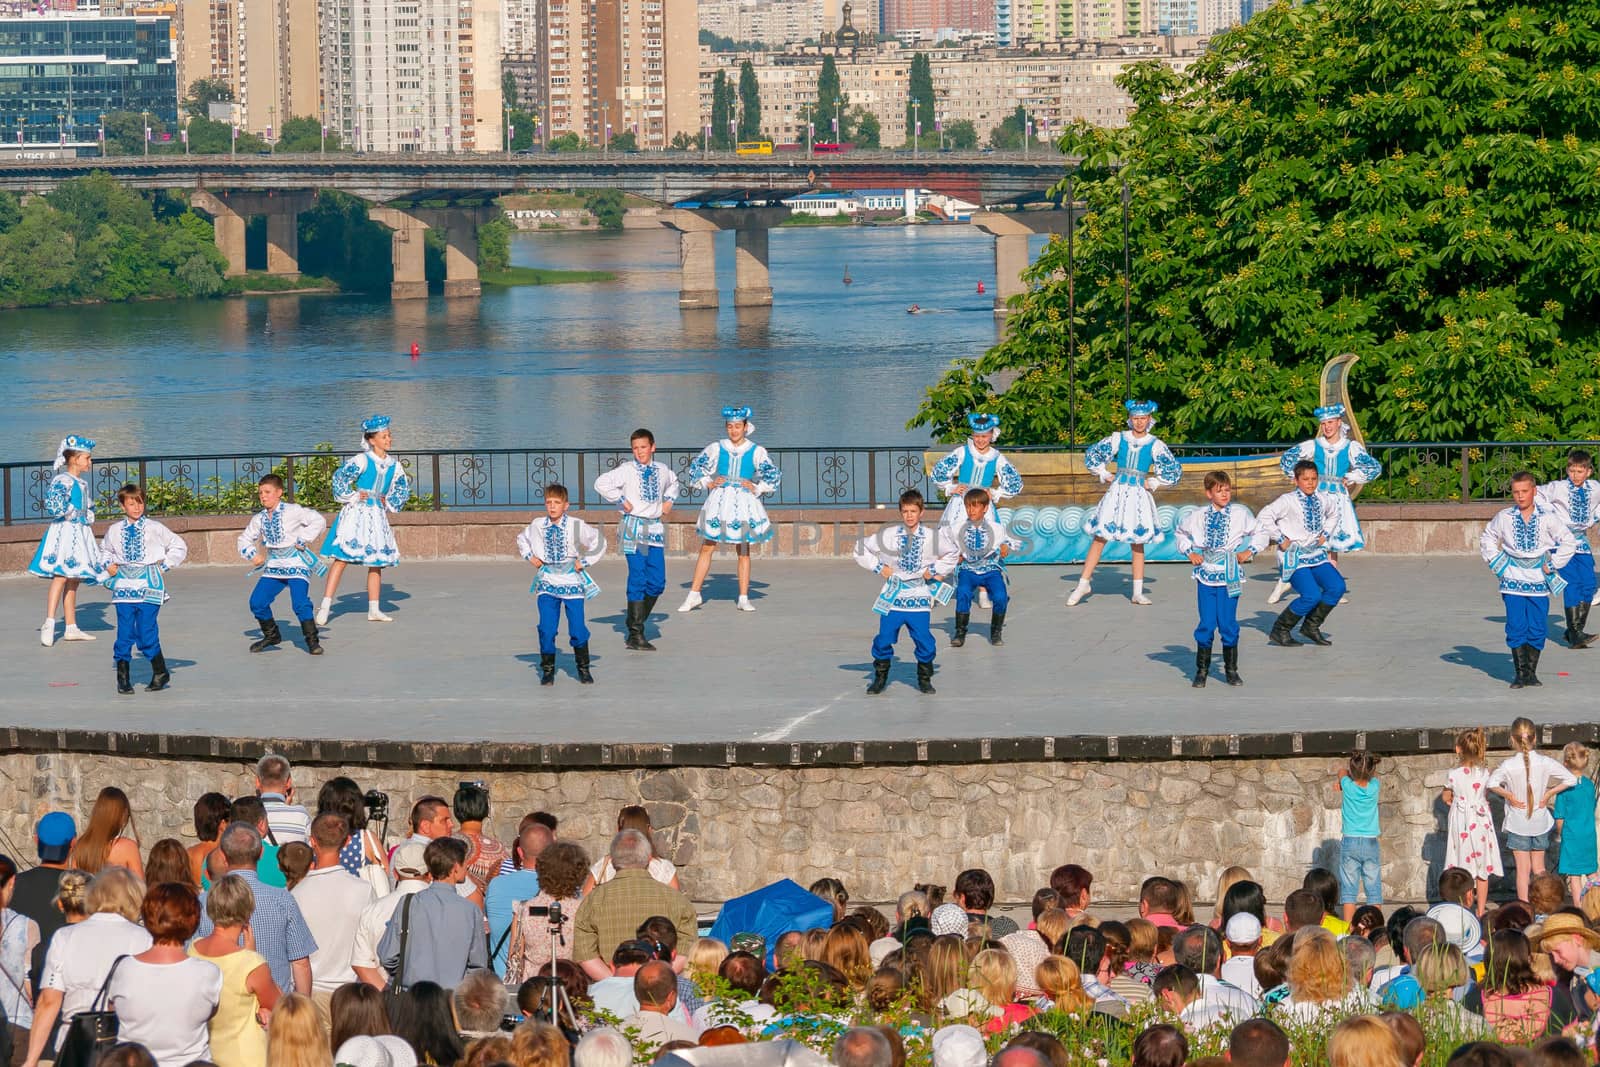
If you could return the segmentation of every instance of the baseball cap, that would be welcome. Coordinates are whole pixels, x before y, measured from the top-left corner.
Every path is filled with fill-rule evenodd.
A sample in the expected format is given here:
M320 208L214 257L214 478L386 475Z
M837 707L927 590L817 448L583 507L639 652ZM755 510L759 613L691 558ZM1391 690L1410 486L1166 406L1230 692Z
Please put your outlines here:
M936 908L931 917L931 930L934 935L955 934L966 935L970 921L966 913L959 905L948 903Z
M1235 944L1246 945L1252 944L1261 937L1262 927L1261 922L1253 914L1242 912L1231 916L1225 926L1224 934L1227 941Z
M423 877L429 872L425 859L426 845L420 842L406 841L395 849L392 859L392 867L397 875L411 875L415 877Z
M964 1024L955 1024L940 1028L932 1037L932 1057L935 1067L982 1067L987 1061L987 1053L982 1034L974 1027Z
M39 856L42 861L58 863L66 861L70 853L70 847L76 835L75 822L68 813L60 811L46 813L38 822L36 828Z

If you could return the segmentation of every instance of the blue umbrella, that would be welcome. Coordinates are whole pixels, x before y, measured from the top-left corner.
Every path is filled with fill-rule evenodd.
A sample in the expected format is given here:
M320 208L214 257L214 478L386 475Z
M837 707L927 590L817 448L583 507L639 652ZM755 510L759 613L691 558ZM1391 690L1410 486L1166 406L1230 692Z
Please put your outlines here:
M731 899L724 904L708 936L729 944L734 934L756 933L762 936L768 949L769 962L778 938L785 932L831 926L834 912L832 903L812 894L790 879L784 879L740 897Z

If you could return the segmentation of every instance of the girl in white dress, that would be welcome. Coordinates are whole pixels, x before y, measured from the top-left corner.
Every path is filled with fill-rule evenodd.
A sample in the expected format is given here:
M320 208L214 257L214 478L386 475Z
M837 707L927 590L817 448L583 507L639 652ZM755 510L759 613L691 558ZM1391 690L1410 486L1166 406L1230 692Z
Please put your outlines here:
M376 414L362 422L363 451L349 459L332 477L334 499L342 505L329 530L320 553L331 558L324 595L315 617L317 625L327 625L338 584L346 567L352 563L367 566L368 622L392 622L380 607L382 569L397 565L400 557L386 513L400 511L411 495L411 486L402 466L389 452L392 440L389 416Z
M1441 798L1448 807L1445 868L1458 867L1470 873L1476 881L1476 911L1481 918L1488 912L1488 878L1504 874L1498 840L1488 800L1489 773L1484 760L1486 744L1484 730L1480 727L1462 733L1456 740L1455 750L1461 762L1449 772Z
M61 441L53 467L55 473L46 491L43 510L52 519L29 566L30 573L50 580L46 616L39 633L42 646L53 646L57 607L64 607L66 641L91 641L96 639L76 625L76 593L81 583L98 584L105 576L101 553L91 528L95 518L87 475L95 442L82 435L70 435Z
M1079 581L1067 601L1068 607L1077 605L1090 591L1091 577L1108 542L1115 541L1131 544L1133 585L1131 602L1139 606L1153 603L1144 593L1145 546L1161 538L1153 491L1175 485L1181 477L1181 466L1165 443L1151 433L1158 407L1154 401L1126 400L1129 430L1116 432L1089 448L1084 455L1087 468L1109 487L1104 496L1085 522L1084 529L1093 537ZM1115 476L1106 467L1113 459L1118 467Z
M1487 789L1505 799L1504 827L1507 846L1513 852L1516 868L1518 900L1527 900L1532 876L1545 872L1545 855L1555 821L1549 806L1555 795L1576 784L1576 777L1558 761L1536 751L1538 729L1529 718L1519 717L1512 722L1510 737L1515 754L1501 763L1488 780Z
M708 445L692 463L687 476L697 489L710 490L696 525L703 540L689 593L678 611L690 612L703 603L701 589L710 569L712 557L718 544L734 545L737 553L738 611L755 611L748 597L751 567L750 546L771 540L775 532L759 497L776 492L782 476L764 449L748 438L754 428L749 406L723 408L727 437Z

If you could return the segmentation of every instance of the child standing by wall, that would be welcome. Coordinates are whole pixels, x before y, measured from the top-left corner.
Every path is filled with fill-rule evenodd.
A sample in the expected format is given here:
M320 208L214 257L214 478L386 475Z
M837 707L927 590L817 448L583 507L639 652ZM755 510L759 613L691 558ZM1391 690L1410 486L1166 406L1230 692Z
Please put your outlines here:
M1465 869L1476 881L1476 913L1481 917L1488 912L1488 878L1504 874L1499 845L1488 800L1490 774L1485 764L1486 741L1483 729L1479 727L1462 733L1457 738L1455 748L1460 764L1449 772L1441 798L1448 808L1445 867Z
M1567 626L1565 634L1570 648L1587 648L1595 636L1584 632L1592 602L1598 594L1593 549L1588 540L1588 532L1600 519L1600 484L1593 480L1593 458L1586 450L1575 450L1569 453L1566 479L1541 486L1538 491L1540 501L1552 506L1566 522L1576 541L1576 552L1559 572L1568 585L1562 592Z
M152 676L146 691L159 691L167 687L171 679L161 647L158 626L158 612L169 597L165 589L164 574L187 558L186 542L161 523L145 516L146 500L142 487L129 483L121 488L116 497L126 516L110 526L103 540L103 553L117 619L117 636L113 651L118 694L128 695L135 692L130 679L132 650L136 642L151 666Z
M1381 785L1375 774L1380 758L1363 749L1352 753L1338 781L1341 798L1341 815L1342 831L1338 877L1343 919L1347 923L1353 918L1358 902L1358 894L1364 888L1366 904L1382 906L1378 803Z
M1580 902L1585 881L1600 868L1597 846L1595 814L1596 790L1594 781L1588 776L1592 761L1592 751L1577 741L1564 746L1561 764L1577 779L1573 787L1562 792L1555 799L1552 813L1561 836L1557 873L1567 877L1572 901Z
M1558 793L1576 784L1576 778L1557 761L1536 751L1537 731L1535 724L1527 717L1518 717L1512 722L1510 738L1515 754L1502 762L1489 778L1488 789L1506 800L1503 828L1516 865L1518 899L1527 901L1532 875L1545 873L1545 856L1554 819L1549 804Z

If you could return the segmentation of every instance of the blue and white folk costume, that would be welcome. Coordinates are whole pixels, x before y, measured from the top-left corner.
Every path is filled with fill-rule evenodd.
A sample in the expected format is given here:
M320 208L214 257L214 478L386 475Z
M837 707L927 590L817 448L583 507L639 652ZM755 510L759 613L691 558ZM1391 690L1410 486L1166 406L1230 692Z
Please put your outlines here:
M869 692L880 692L886 683L896 641L902 628L910 630L918 669L919 688L932 693L931 678L936 648L929 623L935 602L945 600L944 590L930 583L928 574L937 580L949 576L957 567L959 554L950 532L938 524L919 523L915 530L907 530L903 523L889 525L858 543L854 555L860 567L880 574L885 566L892 569L872 609L881 616L878 633L870 646L876 675ZM940 582L936 585L948 588L948 583Z
M42 510L51 520L28 567L30 573L43 578L68 578L96 584L106 578L101 556L91 528L95 519L93 501L87 481L68 472L65 452L70 451L92 452L94 441L73 434L62 441L54 466L54 474L45 492Z
M727 437L708 445L689 466L688 477L697 490L710 490L698 516L697 529L704 540L725 544L739 545L764 543L774 537L774 531L760 497L775 492L781 481L781 472L771 461L766 450L747 437L736 446ZM727 481L711 489L712 480L720 476ZM743 481L753 482L754 489L744 488Z
M1347 591L1345 580L1329 556L1329 546L1341 532L1344 513L1336 496L1318 489L1308 494L1296 489L1277 498L1258 513L1252 543L1253 550L1259 552L1269 544L1278 545L1282 577L1298 595L1276 621L1269 638L1274 644L1297 645L1289 635L1296 622L1306 619L1301 632L1316 644L1331 644L1320 632L1321 624Z
M1516 506L1504 508L1489 521L1480 538L1480 555L1496 575L1506 611L1506 642L1516 661L1519 648L1534 651L1533 663L1545 643L1550 595L1564 591L1565 583L1559 573L1577 553L1577 541L1567 523L1555 509L1537 502L1526 518ZM1517 663L1519 681L1523 674L1522 663Z
M1575 551L1570 561L1560 569L1561 578L1567 583L1563 593L1563 604L1568 609L1580 609L1594 601L1597 591L1595 560L1588 533L1600 520L1600 482L1588 477L1580 486L1565 478L1542 486L1538 489L1538 501L1552 509L1564 521L1575 540Z
M1237 619L1237 604L1243 588L1243 571L1237 555L1250 550L1257 522L1246 507L1232 502L1222 509L1209 503L1191 510L1179 522L1175 531L1176 546L1183 555L1200 554L1203 560L1192 568L1192 577L1196 584L1199 622L1194 632L1197 647L1209 651L1215 635L1220 632L1224 650L1238 645L1240 630Z
M999 419L993 415L974 413L967 418L974 435L991 434L991 445L981 450L971 438L939 460L932 469L931 479L948 498L940 523L954 528L966 520L963 499L966 490L980 487L989 493L991 511L1001 500L1020 494L1023 488L1022 476L1005 456L992 446L992 439L999 436Z
M1280 462L1284 474L1292 480L1296 463L1308 459L1316 464L1319 475L1318 489L1336 498L1341 514L1337 539L1330 539L1328 547L1335 553L1360 551L1365 545L1349 490L1364 484L1381 475L1383 466L1361 444L1350 437L1348 424L1341 423L1341 431L1337 439L1331 441L1320 433L1314 438L1291 447L1283 455ZM1342 404L1316 408L1314 414L1319 421L1344 417L1345 409Z
M166 589L165 573L187 560L187 546L184 540L164 525L146 515L133 522L125 518L111 525L103 539L103 559L117 568L115 576L107 579L117 617L117 635L113 650L114 663L129 663L135 644L147 659L153 662L162 656L158 625L158 611L170 597Z
M1021 548L1021 542L1011 536L991 508L986 517L975 522L967 518L953 528L945 527L954 542L957 553L957 574L955 594L956 632L951 643L958 648L964 643L967 621L974 597L980 590L988 594L993 608L990 637L991 644L1001 644L1001 633L1009 603L1008 579L1001 550L1015 551Z
M666 510L678 499L679 487L676 475L665 465L654 461L642 464L630 459L595 479L594 488L601 498L612 504L628 504L618 518L618 540L628 568L626 597L629 604L655 599L665 590L664 546L666 529L663 520Z
M1096 539L1142 545L1157 541L1161 535L1152 490L1177 485L1183 469L1166 444L1150 432L1138 436L1130 429L1116 432L1088 448L1085 454L1085 466L1109 488L1084 524L1084 530ZM1153 415L1156 409L1153 403L1129 401L1126 405L1132 416ZM1107 467L1113 460L1118 468L1114 476Z
M540 567L529 591L536 597L540 654L549 657L552 672L561 612L565 609L571 646L586 652L590 637L584 614L585 600L599 594L599 587L585 571L604 555L605 543L599 530L570 514L555 522L547 516L539 516L517 535L518 550L524 561L540 560ZM585 654L582 668L587 671L587 658Z
M324 533L327 523L321 514L311 509L281 500L274 509L264 509L253 516L236 543L241 559L252 560L263 550L267 558L250 598L251 613L259 622L271 623L272 604L283 591L288 590L295 616L303 624L314 623L314 610L309 594L309 578L322 569L311 547Z
M412 495L411 485L402 465L393 455L379 456L369 449L351 457L334 473L332 480L333 497L341 506L321 547L321 554L346 563L387 569L399 563L399 554L387 513L400 511Z

